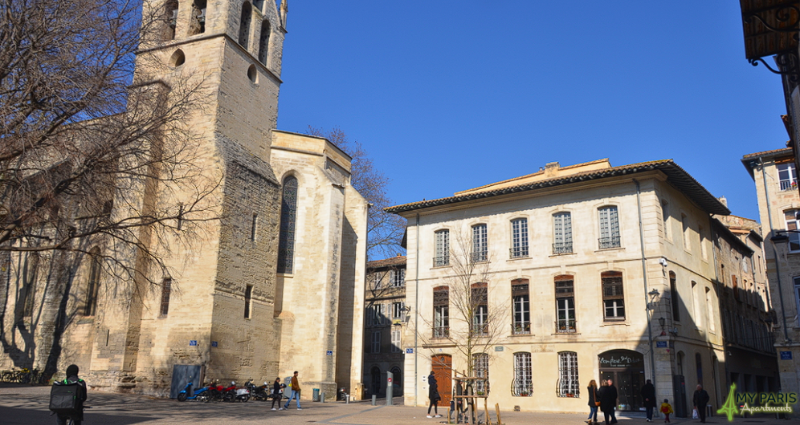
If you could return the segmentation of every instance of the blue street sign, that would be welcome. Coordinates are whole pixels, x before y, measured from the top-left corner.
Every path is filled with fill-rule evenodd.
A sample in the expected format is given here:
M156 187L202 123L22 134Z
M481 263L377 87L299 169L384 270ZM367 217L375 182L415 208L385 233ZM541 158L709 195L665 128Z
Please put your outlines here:
M657 341L657 348L667 348L667 341Z
M190 340L189 345L192 346L197 346L197 340Z
M331 356L333 355L333 351L329 350L326 353L327 356Z
M211 344L212 347L218 347L218 342L216 341L212 341Z
M792 360L792 352L790 351L780 351L780 359L783 360Z
M412 354L414 353L414 349L412 348L406 348L406 354Z
M500 352L504 351L504 347L502 346L495 346L493 351Z

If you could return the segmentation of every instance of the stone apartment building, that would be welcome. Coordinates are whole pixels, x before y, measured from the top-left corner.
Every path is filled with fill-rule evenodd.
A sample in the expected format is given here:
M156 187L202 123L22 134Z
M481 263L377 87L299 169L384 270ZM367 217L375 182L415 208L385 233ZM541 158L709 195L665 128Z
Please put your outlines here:
M299 370L303 386L335 394L337 387L353 388L361 383L367 201L350 186L351 157L326 139L276 130L283 43L286 32L287 2L235 0L145 0L143 15L162 14L165 18L143 35L136 61L135 80L137 86L169 87L184 78L191 83L199 80L203 100L185 124L199 135L200 166L219 185L211 195L209 209L222 219L206 222L191 247L162 254L169 274L149 277L160 285L146 288L140 281L120 282L105 274L99 255L110 248L103 239L71 269L53 264L49 255L17 255L3 264L2 287L7 293L2 324L4 351L0 357L0 369L28 367L41 369L56 356L60 370L74 362L93 390L126 391L163 395L176 385L175 376L214 379L242 383L249 377L261 382ZM139 196L143 205L183 196L152 181ZM53 335L60 319L49 312L59 310L60 299L67 299L64 335ZM72 284L68 299L52 293L54 281L68 278ZM117 259L139 265L141 273L154 273L143 266L148 262L135 251ZM147 65L153 60L169 64L169 70L159 74Z
M366 309L363 334L364 338L364 356L363 381L367 395L386 396L387 382L387 371L393 374L393 396L403 396L404 362L403 342L408 315L408 309L405 303L405 292L406 256L398 255L390 258L368 262L366 268Z
M699 381L709 389L712 405L719 405L726 394L724 364L726 360L716 284L712 214L729 215L728 208L670 159L614 167L606 159L564 167L552 162L539 172L459 192L450 197L394 206L387 210L408 219L406 301L411 308L409 324L402 343L406 350L404 392L406 404L426 405L427 387L423 377L433 368L447 403L452 369L463 371L472 361L475 375L488 378L488 402L509 409L516 406L525 411L586 412L586 387L590 380L614 379L619 390L621 410L641 411L642 402L639 391L646 379L653 379L659 399L670 398L683 416L691 412L691 390ZM450 337L459 332L479 339L497 338L469 359L459 351L465 344ZM457 315L461 294L468 293L480 301L470 325ZM485 269L463 288L454 268L456 262Z
M755 182L761 222L765 239L765 257L773 314L770 321L780 373L780 389L784 392L800 392L800 235L797 231L800 220L800 196L797 189L797 177L792 148L784 148L745 155L741 161Z
M767 284L762 245L763 240L759 232L760 226L755 220L730 215L726 216L715 216L712 220L715 235L714 244L717 276L713 283L717 289L726 354L724 388L736 383L738 391L759 392L773 392L779 389L779 375L773 337L768 325L771 320L770 296ZM711 294L694 294L694 308L702 308L698 302Z

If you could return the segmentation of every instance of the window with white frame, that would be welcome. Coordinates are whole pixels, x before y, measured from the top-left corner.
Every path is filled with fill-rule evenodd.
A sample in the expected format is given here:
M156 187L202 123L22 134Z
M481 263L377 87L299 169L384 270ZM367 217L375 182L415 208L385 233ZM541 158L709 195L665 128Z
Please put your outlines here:
M706 287L705 290L705 297L707 312L708 329L712 332L716 332L715 316L715 312L712 294L710 288Z
M605 320L625 320L624 292L622 276L622 272L610 271L601 273L601 279L603 292L604 314Z
M512 281L512 303L513 308L512 317L513 321L512 326L512 334L530 334L530 311L529 288L529 281L526 279L517 279Z
M564 254L569 254L573 253L572 238L571 213L567 212L561 212L553 215L554 230L553 251L553 255Z
M391 353L397 353L401 352L401 329L393 329L391 332Z
M574 299L574 278L570 275L560 275L555 278L556 315L556 333L572 333L576 332L575 308Z
M518 353L514 353L514 378L512 384L512 396L518 396L527 397L532 396L533 391L532 378L532 373L531 354L526 352L520 352Z
M403 316L405 312L405 306L403 301L399 301L401 302L393 302L392 305L392 318L395 319L402 319Z
M788 190L793 189L797 187L797 180L796 171L794 163L788 162L787 163L777 164L778 175L779 177L780 190Z
M511 221L512 237L511 258L527 257L529 255L528 244L528 223L527 218L519 218Z
M472 251L472 259L474 262L487 261L488 257L488 239L487 224L478 224L472 227L473 238Z
M473 373L475 377L485 379L475 381L475 390L477 395L484 395L487 391L489 383L489 357L487 353L478 353L473 355Z
M558 352L559 362L559 371L558 394L559 397L579 397L580 386L578 376L578 360L576 352Z
M376 354L380 353L381 337L381 332L379 331L374 331L372 334L371 353Z
M614 248L620 247L620 235L618 211L617 206L607 206L599 209L599 219L600 231L599 248L601 249Z
M402 269L395 269L391 271L392 283L394 287L400 287L404 286L405 282L405 269L400 268Z
M434 316L433 337L436 338L445 338L449 337L449 288L445 286L434 288L433 293Z
M785 212L786 229L790 231L787 235L789 239L789 252L795 252L800 251L800 233L795 232L800 231L800 227L798 224L800 221L797 220L796 215L800 210L790 210Z
M379 290L381 289L382 277L382 273L378 272L374 272L373 275L374 288L375 290Z
M380 326L384 324L385 319L384 308L384 304L376 304L372 306L372 326Z
M471 285L471 298L470 309L473 313L473 319L472 334L478 336L486 336L488 333L488 289L486 283L475 283Z
M449 265L449 230L446 229L435 232L435 249L434 266L445 266Z

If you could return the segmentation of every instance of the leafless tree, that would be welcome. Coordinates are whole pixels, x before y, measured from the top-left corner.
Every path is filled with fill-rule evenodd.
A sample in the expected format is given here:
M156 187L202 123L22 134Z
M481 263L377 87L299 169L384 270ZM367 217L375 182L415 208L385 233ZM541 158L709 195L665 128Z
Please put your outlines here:
M368 216L368 239L367 243L368 257L373 258L385 258L393 256L404 251L400 244L406 225L405 220L398 215L387 213L383 209L393 205L392 201L387 192L390 180L386 175L376 168L363 145L357 141L350 141L345 132L337 127L327 132L322 129L309 126L308 134L326 138L352 157L351 182L353 186L370 204Z
M196 135L182 124L198 109L205 79L156 54L137 52L145 34L162 33L167 15L160 9L142 13L142 1L94 0L0 0L0 205L0 256L4 302L12 279L20 279L23 265L33 257L46 259L48 270L39 279L46 280L47 295L39 297L41 322L56 323L53 337L56 341L71 318L65 308L72 281L85 256L99 257L108 282L133 282L131 296L163 274L152 271L168 272L163 259L181 241L189 243L205 221L219 219L212 197L220 181L198 165L203 154ZM17 343L0 334L7 353ZM47 303L60 307L53 314L43 307ZM23 288L16 301L34 288ZM28 326L33 329L37 322L35 313ZM91 249L99 245L104 248L98 252ZM6 311L0 311L1 324Z

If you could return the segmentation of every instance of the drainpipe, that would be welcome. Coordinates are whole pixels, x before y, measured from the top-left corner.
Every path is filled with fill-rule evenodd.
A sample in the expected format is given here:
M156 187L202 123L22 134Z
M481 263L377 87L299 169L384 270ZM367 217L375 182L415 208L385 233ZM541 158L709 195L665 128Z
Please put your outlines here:
M651 364L651 377L654 387L656 386L655 363L653 345L653 338L651 324L651 312L647 305L648 295L647 271L645 250L643 230L642 211L640 195L640 184L636 179L632 179L636 187L636 192L638 212L639 231L641 252L641 258L643 277L643 285L646 304L649 345Z
M781 276L779 264L779 260L775 242L770 239L774 256L778 285L779 301L781 308L781 313L783 324L784 342L790 342L788 334L787 324L782 291ZM759 163L761 167L762 177L767 208L770 232L770 236L773 232L773 225L770 200L765 170L763 164L763 157L759 156Z
M416 268L415 275L415 322L414 345L414 378L415 386L414 391L415 401L415 405L419 405L418 400L418 353L418 333L419 311L419 233L419 213L417 213L415 225L416 229L415 268Z

